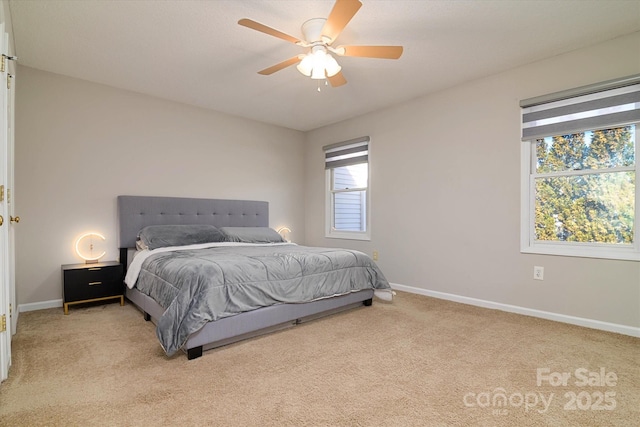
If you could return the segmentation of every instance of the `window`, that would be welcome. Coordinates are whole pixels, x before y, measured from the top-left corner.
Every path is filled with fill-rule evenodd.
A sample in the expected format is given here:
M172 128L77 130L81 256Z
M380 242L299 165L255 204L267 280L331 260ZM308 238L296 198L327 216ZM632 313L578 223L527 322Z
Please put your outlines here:
M325 154L326 190L326 237L366 240L370 240L368 207L369 167L369 137L363 137L323 147Z
M637 151L640 129L640 75L534 99L522 101L522 195L521 252L618 259L640 260L640 205Z

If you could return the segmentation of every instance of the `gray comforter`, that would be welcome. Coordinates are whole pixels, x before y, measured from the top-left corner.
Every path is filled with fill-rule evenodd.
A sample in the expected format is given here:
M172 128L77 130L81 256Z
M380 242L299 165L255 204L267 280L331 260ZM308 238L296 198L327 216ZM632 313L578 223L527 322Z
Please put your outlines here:
M377 266L366 254L352 250L308 247L293 245L278 245L274 246L242 246L173 251L154 254L143 262L135 287L167 309L158 321L157 334L161 344L168 355L175 353L186 341L189 335L199 330L205 323L262 307L283 303L302 303L365 289L390 289L389 284Z

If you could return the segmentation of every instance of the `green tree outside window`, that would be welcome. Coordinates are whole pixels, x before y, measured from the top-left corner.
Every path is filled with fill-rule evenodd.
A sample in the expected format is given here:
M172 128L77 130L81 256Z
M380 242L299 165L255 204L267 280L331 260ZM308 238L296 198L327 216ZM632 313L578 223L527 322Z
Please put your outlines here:
M535 240L558 241L594 243L633 244L635 196L635 172L629 169L635 165L635 125L619 127L551 137L536 140L535 185Z

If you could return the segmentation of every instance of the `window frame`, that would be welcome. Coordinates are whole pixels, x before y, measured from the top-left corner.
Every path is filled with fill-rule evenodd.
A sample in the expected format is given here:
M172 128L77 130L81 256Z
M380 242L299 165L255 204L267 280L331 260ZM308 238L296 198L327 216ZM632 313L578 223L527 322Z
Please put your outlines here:
M628 125L635 125L635 139L634 144L635 160L633 168L635 172L635 190L634 233L633 244L627 245L617 244L553 241L543 241L535 239L535 180L543 174L536 174L534 164L536 157L535 145L538 138L521 141L521 234L520 238L521 246L520 251L524 253L610 259L640 261L640 172L638 154L638 150L640 146L640 122L632 122L613 125L612 127ZM567 172L566 175L583 175L586 171ZM582 132L589 131L593 129L583 129ZM629 169L625 168L614 168L616 171L620 169Z
M368 137L362 137L334 145L347 145L351 142L367 139L367 186L363 187L334 190L334 168L325 169L325 237L335 239L358 240L367 241L371 241L371 190L371 139ZM365 216L365 231L353 231L339 230L334 227L335 208L333 195L337 193L351 192L362 191L365 196L364 210ZM323 147L324 152L327 147Z

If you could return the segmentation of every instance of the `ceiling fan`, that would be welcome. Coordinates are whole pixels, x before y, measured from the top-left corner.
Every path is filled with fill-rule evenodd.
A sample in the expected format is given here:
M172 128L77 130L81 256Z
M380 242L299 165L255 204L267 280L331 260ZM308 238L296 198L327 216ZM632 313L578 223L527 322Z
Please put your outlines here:
M347 82L341 71L341 67L330 53L340 56L362 57L388 59L398 59L403 53L403 46L361 46L355 45L339 46L335 48L331 46L362 5L361 0L337 0L327 19L323 18L314 18L304 22L302 26L304 41L255 21L248 19L239 19L238 24L284 40L309 49L308 53L295 56L258 72L263 75L269 75L295 64L301 73L316 80L327 79L333 88L343 85Z

